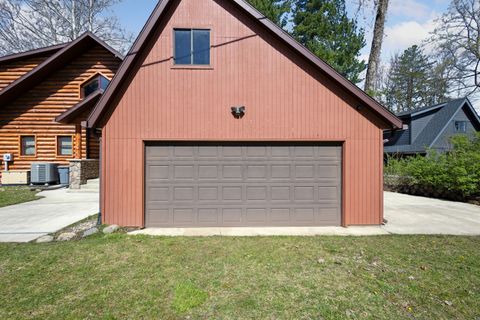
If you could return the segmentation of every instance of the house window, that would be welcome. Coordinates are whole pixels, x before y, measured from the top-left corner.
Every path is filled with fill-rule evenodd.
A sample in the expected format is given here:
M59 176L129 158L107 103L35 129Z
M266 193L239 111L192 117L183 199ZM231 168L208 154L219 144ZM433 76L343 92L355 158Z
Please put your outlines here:
M200 29L174 29L174 63L177 65L210 65L210 30Z
M467 124L466 121L455 121L455 131L458 132L465 133L466 131Z
M20 139L20 148L21 148L20 152L22 156L35 156L36 154L36 145L35 136L21 136Z
M100 89L105 90L107 87L110 81L106 78L103 76L99 74L81 86L81 95L84 99L98 90Z
M57 155L60 156L70 156L73 154L72 137L70 136L58 136L57 139Z

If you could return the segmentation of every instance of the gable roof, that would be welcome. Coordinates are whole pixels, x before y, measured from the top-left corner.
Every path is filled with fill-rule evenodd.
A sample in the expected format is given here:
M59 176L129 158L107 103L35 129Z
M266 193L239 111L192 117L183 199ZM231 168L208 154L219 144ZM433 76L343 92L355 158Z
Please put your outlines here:
M24 59L32 58L38 56L53 54L66 46L68 44L57 44L59 45L55 45L37 49L27 51L13 54L7 55L0 57L0 64L3 63L8 63L19 60Z
M349 92L372 110L394 129L402 127L402 121L350 81L345 78L325 62L315 55L305 47L299 43L286 32L268 19L244 0L227 0L232 2L239 8L254 19L272 34L272 36L277 37L311 63L313 63L317 68L331 79ZM133 45L105 93L87 120L87 126L91 128L99 125L101 119L107 112L117 92L134 66L136 61L150 39L160 21L171 5L176 0L160 0Z
M402 118L406 117L410 117L417 116L443 107L449 102L445 102L434 105L418 108L413 110L405 111L398 113L397 114L398 117L402 117Z
M468 98L461 98L427 108L418 109L411 112L412 115L416 115L428 111L440 108L433 116L424 128L418 135L416 139L409 145L394 145L385 147L385 152L392 153L408 153L425 152L425 150L432 147L451 121L464 106L467 106L470 112L473 116L473 124L480 129L480 118L470 102Z
M110 52L118 59L122 61L122 55L92 33L90 32L86 32L80 37L66 45L54 54L32 70L13 82L2 90L0 93L0 107L14 99L20 94L26 91L42 80L51 73L57 70L87 49L95 45L100 45Z

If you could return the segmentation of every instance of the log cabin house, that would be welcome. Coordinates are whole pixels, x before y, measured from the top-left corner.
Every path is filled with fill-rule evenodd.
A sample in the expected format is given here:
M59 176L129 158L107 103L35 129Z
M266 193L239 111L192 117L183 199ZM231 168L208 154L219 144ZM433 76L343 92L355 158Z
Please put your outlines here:
M92 130L82 127L82 121L86 120L91 110L114 75L122 60L122 56L93 34L87 32L72 42L6 56L0 58L0 159L3 171L8 168L8 172L2 171L1 184L27 183L29 171L33 162L43 162L67 165L73 161L79 162L89 160L98 167L99 151L99 136ZM5 163L3 155L12 155L12 161ZM90 176L98 175L98 169L94 169Z

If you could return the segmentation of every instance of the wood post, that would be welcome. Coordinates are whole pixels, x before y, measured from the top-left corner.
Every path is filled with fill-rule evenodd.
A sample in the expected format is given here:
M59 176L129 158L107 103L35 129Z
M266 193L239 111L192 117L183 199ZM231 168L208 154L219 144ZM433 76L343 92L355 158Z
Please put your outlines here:
M75 159L81 159L82 157L82 128L80 124L76 124L78 125L75 125L75 130L74 155Z

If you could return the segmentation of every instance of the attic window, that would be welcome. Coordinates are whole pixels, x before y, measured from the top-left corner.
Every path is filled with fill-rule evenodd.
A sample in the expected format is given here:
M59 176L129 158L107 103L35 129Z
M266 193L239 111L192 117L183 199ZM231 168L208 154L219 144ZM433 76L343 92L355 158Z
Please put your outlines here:
M455 121L455 131L458 132L465 133L466 131L467 124L466 121Z
M174 29L174 61L175 65L210 65L210 30L204 29Z
M110 82L107 78L102 75L99 74L81 86L81 94L82 98L85 98L100 89L105 90Z

